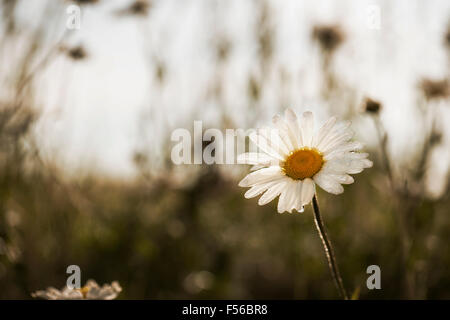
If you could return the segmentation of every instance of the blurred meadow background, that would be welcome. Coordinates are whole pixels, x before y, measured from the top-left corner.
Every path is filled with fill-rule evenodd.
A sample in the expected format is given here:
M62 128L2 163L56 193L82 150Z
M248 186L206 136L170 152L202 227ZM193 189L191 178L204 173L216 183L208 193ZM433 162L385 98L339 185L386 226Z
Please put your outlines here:
M450 118L450 2L446 0L419 1L245 0L107 0L49 1L2 0L0 22L0 281L0 299L29 299L34 290L65 286L67 265L80 265L83 283L93 277L99 284L118 280L123 288L120 299L249 299L253 298L322 299L338 298L314 224L310 205L302 214L277 214L275 202L260 208L255 199L244 200L245 189L236 186L250 168L243 165L174 165L170 159L172 131L177 128L192 130L194 120L203 120L203 128L253 128L269 123L272 116L290 106L298 113L311 109L320 123L332 115L351 120L356 138L364 143L375 166L355 176L355 183L345 187L345 193L337 197L317 189L322 211L347 290L362 299L450 299L450 214L449 210ZM366 289L366 268L373 264L381 266L381 290ZM71 5L77 5L81 11L80 29L67 28Z

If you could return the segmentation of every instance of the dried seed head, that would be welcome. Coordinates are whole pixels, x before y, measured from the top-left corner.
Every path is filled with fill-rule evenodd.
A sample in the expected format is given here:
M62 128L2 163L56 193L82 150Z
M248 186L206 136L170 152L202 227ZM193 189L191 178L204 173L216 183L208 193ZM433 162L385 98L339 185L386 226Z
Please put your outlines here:
M98 0L71 0L74 2L81 5L86 4L92 4L97 3L100 1Z
M150 9L150 2L147 0L137 0L133 3L132 3L128 10L128 11L130 14L139 15L145 15L147 14L149 9Z
M372 99L370 98L366 98L364 102L364 108L365 112L373 114L378 114L380 111L382 106L380 102Z
M86 58L87 54L85 50L82 46L78 46L68 49L67 54L71 59L76 60L81 60Z
M223 61L227 60L228 57L231 50L231 43L225 38L220 38L216 45L216 49L217 57L219 61Z
M260 96L260 92L261 90L259 81L253 76L251 76L248 81L248 92L250 97L255 101L259 100Z
M450 96L450 85L448 79L437 80L427 79L423 79L420 83L420 88L421 88L424 95L428 100L436 99L440 99L440 98L444 99Z
M320 25L314 27L312 34L313 39L317 41L321 47L323 51L332 52L343 42L345 38L344 34L339 26Z
M149 0L135 0L132 2L126 7L122 9L120 9L115 13L120 16L146 16L152 6L152 2Z
M442 133L434 130L431 134L430 139L429 137L430 145L435 145L439 144L442 140Z
M163 83L165 80L167 72L166 67L166 66L162 61L161 63L160 61L156 63L156 69L155 73L156 77L160 83Z

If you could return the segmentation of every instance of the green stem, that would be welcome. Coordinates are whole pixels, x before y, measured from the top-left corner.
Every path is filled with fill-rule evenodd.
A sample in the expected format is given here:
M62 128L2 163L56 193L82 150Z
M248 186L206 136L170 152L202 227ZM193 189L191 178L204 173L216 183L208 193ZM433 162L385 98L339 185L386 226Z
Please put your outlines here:
M313 203L314 219L316 227L318 231L323 244L325 253L327 258L329 267L334 280L336 286L341 296L346 300L348 300L348 296L344 287L342 278L341 278L332 247L330 240L328 238L323 221L322 220L318 203L316 195L315 194L312 201Z

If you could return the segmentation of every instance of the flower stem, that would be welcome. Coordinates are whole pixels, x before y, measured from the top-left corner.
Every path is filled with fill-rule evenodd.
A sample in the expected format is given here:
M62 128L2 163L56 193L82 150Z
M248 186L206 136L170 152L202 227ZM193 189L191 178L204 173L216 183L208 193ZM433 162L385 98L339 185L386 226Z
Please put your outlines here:
M322 220L318 203L316 195L314 195L313 200L314 221L323 245L328 262L329 267L331 272L336 286L341 296L346 300L348 300L348 296L344 287L342 278L341 278L332 247L330 240L328 238L323 221Z
M377 115L374 119L376 129L381 151L382 161L389 179L389 183L391 184L391 188L395 191L394 178L393 180L392 167L390 162L390 158L388 154L387 147L388 137L385 129L380 120L378 116Z
M401 264L401 268L404 270L403 289L407 298L414 298L412 278L414 278L411 274L410 268L408 268L408 262L411 246L411 240L409 228L406 217L408 213L411 217L411 215L406 204L412 203L408 199L408 192L405 184L403 190L396 185L392 171L392 167L387 148L388 135L383 125L378 116L375 116L374 120L380 146L382 160L384 165L392 193L395 195L395 205L397 208L397 214L395 214L399 231L399 236L401 255L400 254ZM423 169L420 168L425 165L428 155L427 143L424 147L423 155L420 161L419 172Z

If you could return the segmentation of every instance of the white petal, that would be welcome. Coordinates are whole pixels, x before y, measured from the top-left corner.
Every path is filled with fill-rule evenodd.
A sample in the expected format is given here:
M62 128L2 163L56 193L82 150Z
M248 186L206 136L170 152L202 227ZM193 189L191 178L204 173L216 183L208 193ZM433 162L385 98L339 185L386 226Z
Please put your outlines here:
M362 159L361 162L365 169L366 168L371 168L373 166L373 162L371 160L367 159Z
M337 123L336 123L321 140L320 143L318 143L316 147L320 150L324 149L327 145L337 137L341 136L343 134L348 131L349 131L349 126L351 125L351 121L341 121Z
M290 191L287 208L286 210L290 212L295 209L295 210L299 211L302 207L301 201L301 193L299 193L299 184L301 187L302 182L300 181L292 180L291 183Z
M287 186L283 192L281 192L278 202L277 209L278 213L282 213L286 211L287 209L288 203L288 196L290 188L289 187L289 183L287 183Z
M272 166L272 167L265 168L252 172L245 177L239 182L239 186L242 187L248 187L252 186L256 184L264 183L280 179L284 177L285 177L281 170L281 168L276 166Z
M283 191L286 186L287 182L289 181L287 177L278 183L270 187L261 197L258 202L259 205L264 205L270 202L275 198Z
M277 129L278 129L278 133L280 137L284 143L288 150L293 150L293 147L294 149L289 133L289 129L286 123L279 115L275 115L273 118L273 122Z
M330 177L336 181L341 184L350 184L354 183L354 178L347 174L337 175L339 174L331 174Z
M299 180L296 185L296 189L295 208L298 212L304 212L304 209L302 201L302 188L303 182L300 180Z
M352 151L356 151L362 148L363 144L359 142L353 141L355 142L351 142L343 144L337 147L331 151L327 153L324 153L324 159L327 160L333 159L335 157L342 156L344 153Z
M291 140L293 147L297 149L301 147L303 143L302 142L301 132L299 124L298 119L295 113L292 109L289 108L285 110L285 118L289 129Z
M272 156L282 161L290 152L290 151L285 144L281 138L279 130L273 128L267 127L257 129L256 134L252 132L249 136L250 139L258 145L263 151Z
M344 154L345 158L352 159L363 159L367 158L369 154L368 153L354 152L349 152L349 153Z
M255 197L266 191L269 188L280 181L277 180L273 181L255 185L245 192L244 197L248 199L251 198Z
M260 131L257 132L259 133L255 132L250 133L249 138L252 142L256 144L258 148L259 148L266 153L271 156L279 160L283 160L284 159L284 155L280 154L277 149L273 148L271 143L264 135L260 134Z
M326 161L321 170L321 172L323 171L324 173L333 174L342 174L346 173L350 166L351 162L352 161L340 158L335 158L328 161Z
M350 130L346 130L344 131L338 135L337 135L332 139L324 139L324 141L323 145L319 150L323 153L325 154L333 150L344 143L348 142L353 136L354 132Z
M302 204L303 206L306 205L311 202L315 192L315 186L314 181L309 178L307 178L303 180L302 187L302 196L301 194Z
M303 113L301 120L301 126L302 138L303 146L307 146L310 147L312 146L312 142L314 126L314 121L312 112L308 111Z
M328 174L355 174L361 172L365 168L372 167L372 162L364 157L368 155L363 153L362 154L350 152L347 152L340 156L341 157L336 157L330 160L326 161L321 171L323 171Z
M330 133L334 126L337 120L337 118L335 117L333 117L328 120L325 123L319 130L318 134L314 137L313 142L313 147L319 148L318 147L318 146L325 137Z
M314 176L314 180L321 188L330 193L334 194L338 194L343 193L344 189L341 184L339 184L336 180L332 178L332 176L325 174L327 173L320 172Z
M262 128L258 130L269 142L272 148L273 149L277 151L282 157L286 157L290 152L291 151L284 141L283 140L281 136L282 132L276 128L272 128L266 127L267 128Z
M372 167L373 163L368 159L363 159L359 160L353 160L349 166L349 168L347 171L347 173L351 174L355 174L359 173L363 171L363 169Z
M292 212L292 209L294 209L295 203L294 201L296 197L296 190L297 192L296 183L298 183L294 180L290 179L287 183L285 190L281 193L278 204L278 212L281 213L286 212L284 211Z

